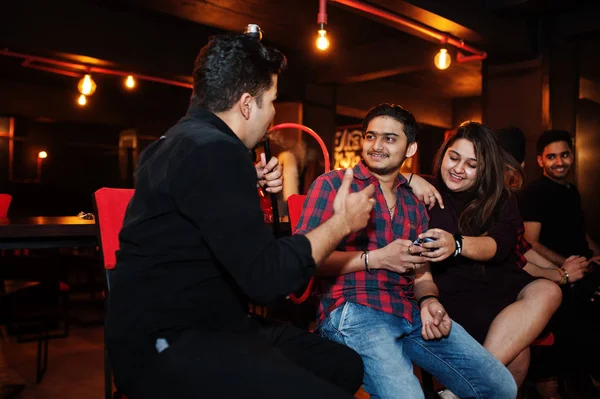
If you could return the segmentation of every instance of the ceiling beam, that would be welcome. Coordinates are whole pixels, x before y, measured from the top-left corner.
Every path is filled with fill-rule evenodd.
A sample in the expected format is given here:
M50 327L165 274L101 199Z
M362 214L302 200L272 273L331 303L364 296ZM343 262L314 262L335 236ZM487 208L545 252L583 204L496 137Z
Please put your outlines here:
M161 76L190 75L199 49L209 36L219 32L215 29L153 13L138 13L132 10L116 10L98 6L86 1L70 0L62 0L58 2L50 2L43 0L32 0L25 2L16 1L7 3L3 9L10 18L5 18L0 25L0 46L18 52L35 53L39 55L62 54L71 59L76 55L77 62L104 67L102 60L110 60L110 67L131 70L138 73Z
M298 39L296 35L290 31L290 27L296 27L299 21L310 23L316 22L317 4L315 0L314 13L310 13L310 9L302 6L302 2L298 2L290 8L284 10L280 7L265 5L265 0L206 0L200 1L128 0L128 2L137 6L168 14L182 19L232 32L242 32L248 23L258 24L264 32L266 41L281 43L288 47L295 47Z
M437 94L386 81L373 81L340 86L336 90L336 108L349 116L358 116L362 114L361 119L371 107L383 102L399 104L411 111L420 123L447 128L452 126L452 100L439 98Z
M409 36L401 40L395 39L371 43L342 51L337 55L331 68L319 75L318 81L322 83L335 83L342 84L363 82L431 68L434 56L439 49L439 46Z
M556 35L564 37L582 35L600 31L600 21L598 17L600 14L600 6L594 6L592 7L587 7L583 10L559 15L556 22Z
M492 56L494 52L505 54L529 54L532 47L529 31L526 22L512 19L508 20L496 16L482 6L480 1L471 0L467 1L406 0L373 0L375 4L390 11L406 16L440 31L448 33L472 44L478 44Z

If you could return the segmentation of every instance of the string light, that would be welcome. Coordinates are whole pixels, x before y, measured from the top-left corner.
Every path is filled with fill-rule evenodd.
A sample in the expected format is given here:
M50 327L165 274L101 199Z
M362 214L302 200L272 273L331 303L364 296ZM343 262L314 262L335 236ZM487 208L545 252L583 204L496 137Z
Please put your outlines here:
M77 103L81 106L83 107L84 106L87 104L87 99L85 95L83 94L81 94L78 98Z
M96 84L89 74L87 74L79 81L78 85L78 89L81 94L87 96L91 96L95 91L97 86Z
M125 82L125 87L129 89L133 89L136 85L136 81L132 75L130 75L126 77Z
M41 159L46 159L48 155L46 151L40 151L38 154L38 158Z
M325 29L321 29L319 30L318 31L318 37L316 41L316 45L319 50L324 51L329 48L330 43L328 38L327 36L327 32Z
M437 68L441 70L445 70L446 69L450 66L451 62L451 57L446 48L442 48L435 56L434 59L434 63Z

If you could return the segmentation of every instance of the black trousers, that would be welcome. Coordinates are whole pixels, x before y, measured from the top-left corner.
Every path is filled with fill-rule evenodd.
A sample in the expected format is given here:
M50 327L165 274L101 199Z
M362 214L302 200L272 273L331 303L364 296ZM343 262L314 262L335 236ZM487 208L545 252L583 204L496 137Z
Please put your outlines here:
M563 302L550 321L548 328L555 335L555 342L553 346L547 347L532 348L532 360L530 368L530 375L535 378L544 378L552 376L566 376L576 374L581 372L590 373L596 378L600 378L600 365L598 361L600 354L600 306L597 302L583 301L580 296L573 292L567 287L563 292Z
M252 331L208 333L190 330L182 334L175 342L169 343L169 348L158 354L152 364L134 384L120 389L131 399L209 398L312 399L351 399L362 383L363 365L360 356L348 348L287 324L274 324L256 321L257 325Z

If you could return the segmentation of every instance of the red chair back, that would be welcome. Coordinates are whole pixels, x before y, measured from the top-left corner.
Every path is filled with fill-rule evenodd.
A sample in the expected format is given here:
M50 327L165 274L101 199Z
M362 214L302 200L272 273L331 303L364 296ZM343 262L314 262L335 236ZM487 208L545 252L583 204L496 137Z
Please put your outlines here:
M103 257L104 267L108 270L114 269L116 262L116 252L119 248L119 241L118 236L123 224L125 213L128 205L134 193L134 189L101 188L94 193L94 198L96 206L96 224L98 227L98 241L100 245Z
M304 202L306 198L306 195L293 194L288 197L287 202L288 211L290 226L292 234L296 231L298 223L300 219L303 207Z
M0 193L0 217L6 217L12 200L12 196L8 194L4 194Z
M306 198L306 195L293 194L288 197L287 202L288 212L291 231L293 235L297 229L298 225L302 212L304 202ZM313 287L314 283L314 278L311 278L305 290L300 297L290 293L289 298L292 302L296 304L300 304L306 301L309 297Z

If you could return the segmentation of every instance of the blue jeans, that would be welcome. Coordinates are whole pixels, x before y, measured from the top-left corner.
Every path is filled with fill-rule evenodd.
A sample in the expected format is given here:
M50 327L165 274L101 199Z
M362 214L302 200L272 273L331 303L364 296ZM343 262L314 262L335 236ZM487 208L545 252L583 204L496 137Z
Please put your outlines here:
M449 336L438 340L426 340L420 335L422 327L419 308L414 310L412 324L403 318L388 314L356 303L346 302L329 314L320 329L322 335L336 342L344 344L355 350L362 357L365 369L364 389L374 399L396 399L401 398L416 399L425 397L419 382L413 371L413 363L432 374L436 379L460 398L475 398L514 399L517 395L516 383L510 372L457 323L453 322Z

